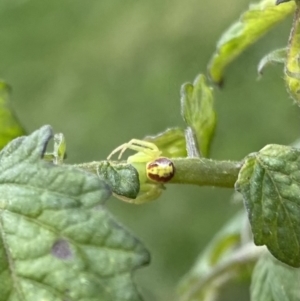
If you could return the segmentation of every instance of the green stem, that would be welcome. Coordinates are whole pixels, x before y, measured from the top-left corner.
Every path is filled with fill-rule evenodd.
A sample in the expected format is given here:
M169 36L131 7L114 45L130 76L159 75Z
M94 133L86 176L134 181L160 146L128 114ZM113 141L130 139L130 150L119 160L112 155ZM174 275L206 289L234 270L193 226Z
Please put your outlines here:
M97 175L98 168L101 163L105 161L91 161L93 162L89 162L77 164L72 165L72 166L86 171L94 174Z
M169 183L192 184L202 186L213 186L222 187L233 188L238 176L240 170L243 162L225 161L218 161L209 159L201 158L173 158L172 160L175 166L175 175Z
M211 186L233 188L238 176L242 163L243 162L229 161L220 161L202 158L172 158L175 168L175 175L169 183L182 184L190 184L202 186ZM74 165L77 167L97 175L97 171L102 164L107 161L93 162ZM117 161L113 162L115 167L124 165L125 161Z
M267 251L265 247L259 247L255 246L251 241L245 245L233 251L233 253L227 258L223 261L212 267L211 270L204 274L195 282L191 285L189 289L179 300L182 301L195 300L197 295L207 287L210 285L216 290L220 290L220 288L237 277L237 272L240 268L240 270L249 268L249 264L255 264L262 254Z

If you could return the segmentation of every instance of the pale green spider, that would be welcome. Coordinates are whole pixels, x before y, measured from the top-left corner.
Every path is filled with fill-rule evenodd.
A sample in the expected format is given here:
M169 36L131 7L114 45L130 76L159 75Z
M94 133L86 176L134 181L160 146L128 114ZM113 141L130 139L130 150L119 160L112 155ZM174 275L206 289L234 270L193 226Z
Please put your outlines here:
M173 162L169 159L165 157L161 157L161 152L157 146L153 143L137 139L133 139L121 145L111 152L107 159L110 160L112 156L118 152L120 152L118 158L120 160L125 150L130 149L138 152L137 153L128 157L127 162L128 163L135 167L139 174L140 188L140 193L136 199L129 199L123 196L116 196L119 198L128 202L139 204L147 202L158 198L165 188L163 184L171 180L175 173L175 168Z
M130 149L138 152L128 158L126 162L130 164L137 170L140 184L140 190L137 198L133 199L127 197L121 194L114 193L115 196L120 199L132 203L139 204L147 202L158 198L165 188L163 184L169 181L174 176L175 168L172 161L165 157L160 156L162 152L159 149L154 143L141 140L133 139L126 143L125 143L118 147L108 156L107 160L110 160L112 156L118 152L120 152L118 159L120 159L124 152L128 149ZM58 165L62 164L66 153L66 144L64 136L62 133L54 135L54 151L51 153L47 153L44 155L44 159ZM104 161L76 165L80 168L95 173L100 177L98 171L98 167L103 165ZM113 166L120 165L121 167L123 163L113 162Z

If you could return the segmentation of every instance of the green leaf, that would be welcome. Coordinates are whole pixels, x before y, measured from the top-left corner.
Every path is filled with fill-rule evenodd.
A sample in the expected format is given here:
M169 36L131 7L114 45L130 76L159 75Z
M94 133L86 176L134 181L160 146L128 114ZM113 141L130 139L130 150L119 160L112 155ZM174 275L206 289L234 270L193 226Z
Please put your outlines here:
M236 183L236 189L242 193L254 236L254 241L256 245L266 245L270 251L276 258L289 265L295 267L300 267L300 150L291 147L278 145L268 145L260 151L250 155L246 158L243 166L240 171L238 179Z
M186 157L187 156L186 149L186 145L184 132L182 129L178 128L171 128L155 136L147 136L143 139L145 140L154 143L162 152L162 156L168 157L169 158Z
M182 116L186 123L188 127L192 129L198 148L200 152L204 157L208 156L210 144L214 133L216 122L216 115L214 109L214 101L212 91L212 89L206 85L206 79L204 75L199 75L195 80L193 84L189 83L184 84L181 89L181 106Z
M129 301L141 299L132 281L132 270L148 262L149 254L138 240L117 224L103 206L104 202L110 195L110 188L95 175L70 166L56 165L42 160L47 144L52 135L51 127L45 126L29 136L17 138L7 145L0 154L0 268L0 301L38 300L61 301L71 300L94 301Z
M275 4L275 0L263 0L255 4L250 5L249 10L242 14L240 20L233 24L222 36L217 45L217 48L209 64L208 69L211 79L216 83L220 85L222 84L224 71L228 64L244 51L248 47L255 42L277 24L284 19L295 10L295 5L294 1L277 6Z
M266 66L267 66L273 63L279 64L280 63L285 63L287 58L287 48L280 48L282 49L277 49L269 53L262 58L258 65L258 73L261 75Z
M139 192L140 188L139 175L136 169L130 164L126 164L122 163L114 164L108 161L103 161L98 163L97 170L98 175L100 179L108 183L114 193L120 196L123 196L127 198L134 199L136 198Z
M230 280L236 279L246 274L250 274L253 263L253 258L248 261L244 261L237 255L242 243L242 232L247 217L244 211L237 214L217 233L203 253L201 254L192 268L184 277L179 285L178 289L179 301L199 300L204 301L213 300L217 300L216 298L212 298L212 296L218 296L221 284L225 279ZM243 243L249 243L247 241Z
M54 147L53 152L49 153L45 153L43 157L44 160L52 162L55 164L62 164L64 160L66 157L66 143L64 135L62 133L58 133L53 136L54 143Z
M289 40L289 43L287 51L287 57L285 69L285 81L287 89L290 95L300 107L300 65L299 61L300 39L300 11L298 7L295 14L295 15L293 24Z
M9 89L7 85L7 84L2 81L0 81L0 150L10 141L17 137L24 135L24 131L20 124L14 115L10 107L8 99Z
M254 270L252 277L251 290L250 288L251 296L251 301L300 301L300 269L292 268L283 264L271 256L270 254L266 253L260 259L257 263Z

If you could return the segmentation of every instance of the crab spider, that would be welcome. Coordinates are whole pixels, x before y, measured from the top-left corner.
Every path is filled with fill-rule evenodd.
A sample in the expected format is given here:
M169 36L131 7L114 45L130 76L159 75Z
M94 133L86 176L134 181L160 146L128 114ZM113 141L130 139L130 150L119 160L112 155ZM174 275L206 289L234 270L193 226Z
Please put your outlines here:
M136 151L137 153L127 158L127 163L132 164L137 170L139 174L140 186L140 193L136 199L131 201L135 203L143 203L157 198L161 193L164 188L163 184L171 180L175 173L175 168L173 162L169 159L165 157L161 157L161 152L157 146L153 143L146 141L136 139L132 139L127 143L121 145L111 152L107 159L110 160L113 155L120 152L118 158L120 160L124 152L128 149ZM126 199L121 196L122 199L129 201Z

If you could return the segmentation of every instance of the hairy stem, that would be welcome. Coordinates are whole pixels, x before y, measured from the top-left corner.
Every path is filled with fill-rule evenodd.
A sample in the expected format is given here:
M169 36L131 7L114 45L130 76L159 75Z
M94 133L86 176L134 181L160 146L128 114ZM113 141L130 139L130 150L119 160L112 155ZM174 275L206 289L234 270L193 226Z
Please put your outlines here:
M213 186L222 187L233 188L238 176L238 174L242 165L242 162L224 161L218 161L209 159L201 158L176 158L172 159L175 166L175 175L170 182L171 183L192 184L202 186Z
M175 174L169 183L182 184L190 184L202 186L211 186L233 188L242 165L242 162L230 161L220 161L202 158L172 158L175 168ZM99 172L99 166L103 165L105 161L92 162L80 164L75 166L81 169L97 174L97 169ZM117 161L111 162L114 166L123 165L125 169L126 161ZM146 169L146 166L142 167ZM141 170L137 171L141 173Z

